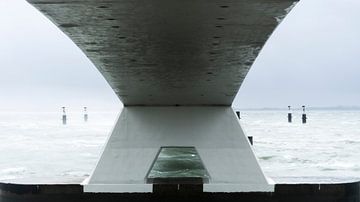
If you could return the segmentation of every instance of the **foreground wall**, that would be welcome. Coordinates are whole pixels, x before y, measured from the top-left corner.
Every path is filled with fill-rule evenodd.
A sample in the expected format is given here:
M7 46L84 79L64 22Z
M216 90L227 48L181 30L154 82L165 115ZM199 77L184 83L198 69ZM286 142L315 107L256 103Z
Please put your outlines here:
M181 202L188 201L200 201L213 202L222 201L231 202L235 201L250 202L360 202L359 188L360 182L352 182L354 183L330 184L279 184L275 185L275 192L271 193L252 192L250 193L201 193L191 192L175 193L168 192L167 194L161 193L157 193L153 194L149 193L117 194L100 194L84 193L82 185L24 185L0 183L0 202L63 202L84 202L93 201L91 202L104 201L108 202L117 201L129 202L172 201L177 201Z

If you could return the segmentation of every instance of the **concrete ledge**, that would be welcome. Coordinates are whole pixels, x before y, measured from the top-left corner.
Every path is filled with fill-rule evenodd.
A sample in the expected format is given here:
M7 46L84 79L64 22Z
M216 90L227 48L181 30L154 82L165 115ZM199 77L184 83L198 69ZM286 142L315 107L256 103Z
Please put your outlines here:
M110 193L108 192L117 193L150 193L153 191L152 186L153 188L152 184L109 184L111 185L105 184L86 184L88 185L84 185L84 192L101 193L105 192Z
M269 202L354 202L360 202L360 182L353 182L351 183L329 184L279 184L275 185L275 192L258 192L226 193L196 192L186 191L188 192L170 192L148 193L84 193L83 186L75 184L50 185L40 184L25 185L19 184L0 183L0 202L43 202L48 201L55 202L90 201L94 202L101 201L132 201L136 202L153 201L177 201L181 202L188 201L205 201L210 202L225 201L230 202L234 201Z
M266 184L267 185L259 184L204 184L204 192L212 192L210 193L217 192L221 192L230 193L239 192L238 190L242 190L241 192L274 192L274 185L270 185ZM262 190L260 191L255 191L257 190Z

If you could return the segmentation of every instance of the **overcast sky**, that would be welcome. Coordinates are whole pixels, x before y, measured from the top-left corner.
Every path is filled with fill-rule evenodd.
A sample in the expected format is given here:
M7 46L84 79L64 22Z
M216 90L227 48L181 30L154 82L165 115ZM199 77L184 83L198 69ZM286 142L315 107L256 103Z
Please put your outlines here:
M244 82L234 103L236 107L246 108L299 106L303 105L314 106L360 106L360 0L302 0L288 16L273 34L254 64ZM99 110L117 109L122 105L102 76L86 57L73 43L45 17L23 0L0 0L0 110L11 110L38 109L57 110L62 106L67 106L73 109L79 109L83 106Z

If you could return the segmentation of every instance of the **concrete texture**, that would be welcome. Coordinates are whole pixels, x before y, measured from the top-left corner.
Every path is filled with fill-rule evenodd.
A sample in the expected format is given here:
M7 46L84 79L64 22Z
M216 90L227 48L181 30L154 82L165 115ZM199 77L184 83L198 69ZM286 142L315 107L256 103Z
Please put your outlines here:
M295 0L150 0L27 0L49 18L64 32L69 36L96 66L125 105L231 105L234 98L249 69L264 44L280 21L290 9Z
M273 185L269 185L257 161L247 137L242 130L236 114L231 107L125 107L122 112L97 165L88 183L84 185L86 192L152 192L152 184L145 184L145 178L161 146L182 146L195 147L202 161L210 176L210 182L204 185L204 192L235 192L258 191L273 191Z
M211 178L210 182L201 186L204 192L228 192L273 191L274 186L269 184L257 161L247 138L243 132L231 105L247 73L265 42L278 24L293 7L295 0L27 0L50 19L78 45L104 76L125 106L109 139L99 162L85 187L86 192L153 192L153 185L145 183L145 177L160 147L165 146L195 146Z

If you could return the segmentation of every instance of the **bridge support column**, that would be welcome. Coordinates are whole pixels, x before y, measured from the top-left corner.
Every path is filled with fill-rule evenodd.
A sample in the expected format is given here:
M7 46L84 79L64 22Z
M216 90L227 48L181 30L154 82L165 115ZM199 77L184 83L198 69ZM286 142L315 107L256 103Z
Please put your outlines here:
M210 177L209 182L203 185L203 192L274 192L274 185L270 185L261 169L247 138L242 129L234 110L230 107L124 107L112 132L107 142L97 166L84 187L84 192L112 192L116 193L131 192L153 192L153 184L147 184L145 179L161 147L195 147Z

